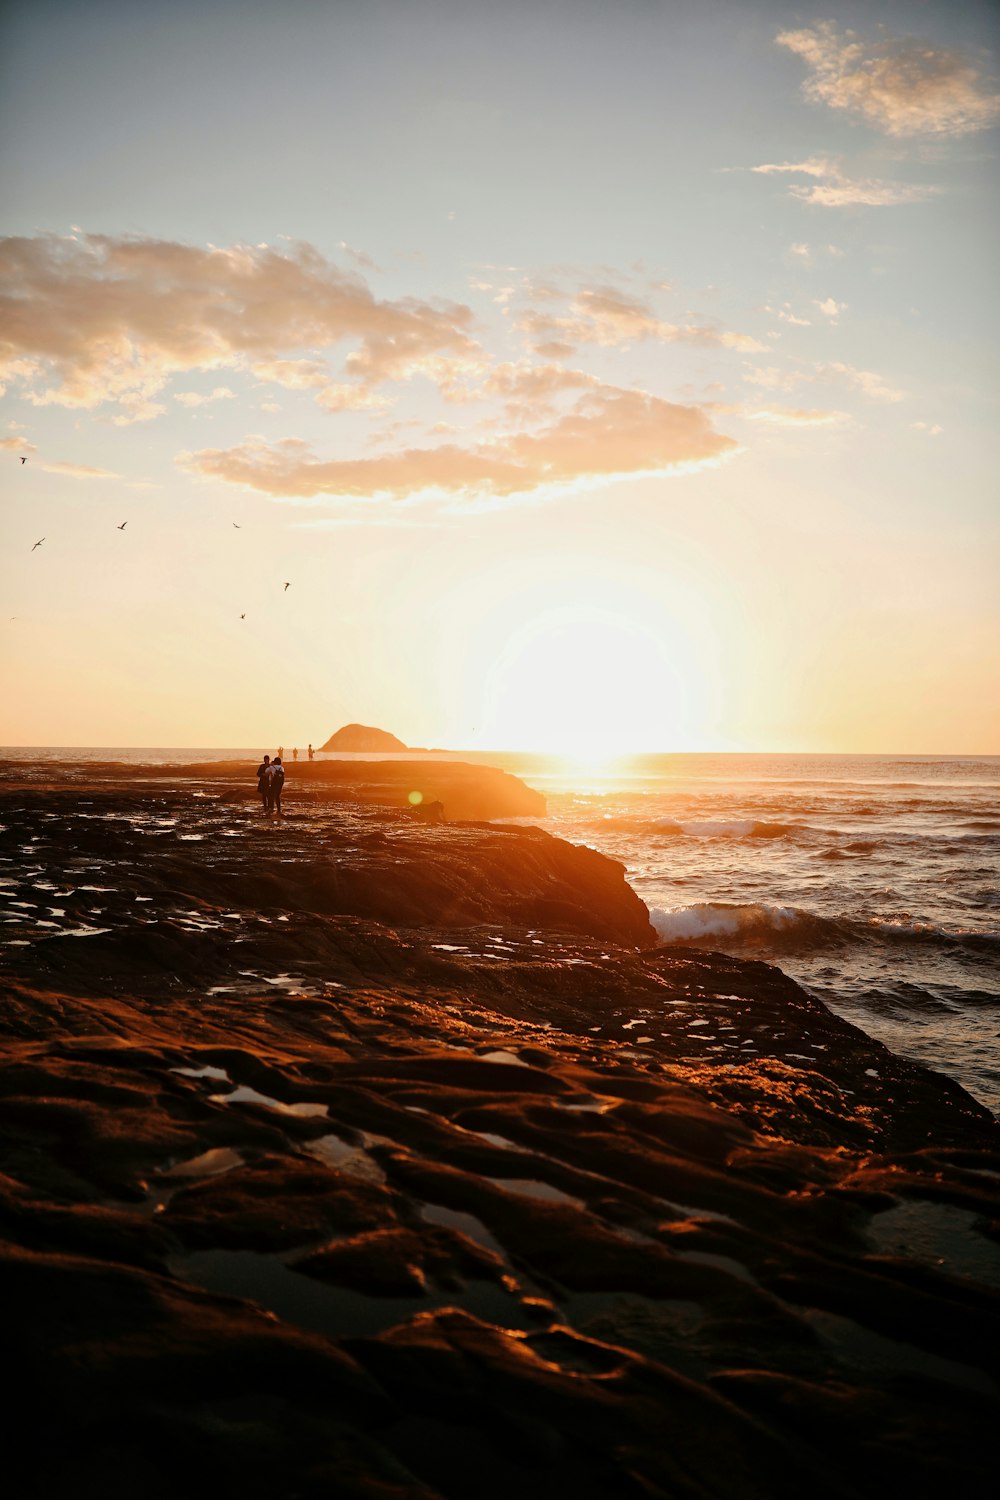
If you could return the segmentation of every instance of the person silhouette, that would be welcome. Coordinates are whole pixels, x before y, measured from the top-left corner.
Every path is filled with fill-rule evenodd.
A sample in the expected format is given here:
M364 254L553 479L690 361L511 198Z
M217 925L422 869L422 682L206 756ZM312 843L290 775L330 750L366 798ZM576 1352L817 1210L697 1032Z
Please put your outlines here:
M285 777L284 770L280 756L276 756L269 767L267 778L268 786L268 811L275 813L279 817L283 817L281 806L281 798Z
M314 753L313 747L311 743L309 743L307 752L309 761L313 761L315 751Z
M298 748L293 748L292 757L293 755L293 761L297 761L299 753Z
M266 814L269 810L268 785L268 775L270 767L270 756L265 753L261 764L257 770L258 794L261 800L263 813Z

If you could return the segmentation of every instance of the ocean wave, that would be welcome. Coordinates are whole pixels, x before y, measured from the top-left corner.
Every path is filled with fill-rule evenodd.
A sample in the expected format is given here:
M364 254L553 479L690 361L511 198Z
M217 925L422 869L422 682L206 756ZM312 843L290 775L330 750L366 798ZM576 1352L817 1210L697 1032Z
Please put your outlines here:
M708 901L670 911L652 907L649 917L663 945L704 946L707 939L720 938L746 946L815 946L839 937L839 924L792 906L782 906L765 903L737 904Z
M907 918L870 917L866 920L827 917L796 907L761 902L748 904L704 902L672 910L650 908L650 918L662 946L711 946L714 940L728 947L757 948L783 952L848 944L877 942L923 944L968 950L975 954L1000 952L1000 932L945 928Z
M804 830L804 824L763 820L747 818L743 819L701 819L677 821L667 820L649 825L649 831L663 835L695 837L768 838L790 837Z
M823 851L819 857L825 859L835 859L848 858L853 856L871 853L883 846L879 840L865 840L863 841L855 841Z
M767 839L791 838L802 833L825 833L822 829L811 830L805 823L755 818L725 818L679 819L665 818L653 819L624 815L611 816L606 815L585 824L587 830L598 834L625 833L641 837Z

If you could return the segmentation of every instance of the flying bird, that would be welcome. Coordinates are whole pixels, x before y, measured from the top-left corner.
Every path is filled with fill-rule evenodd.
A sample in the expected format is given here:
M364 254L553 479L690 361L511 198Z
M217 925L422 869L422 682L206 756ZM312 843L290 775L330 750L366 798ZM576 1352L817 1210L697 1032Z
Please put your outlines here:
M127 521L117 526L115 529L124 530L128 523Z
M21 456L20 461L22 465L26 463L27 461L27 457L23 456Z
M234 522L232 524L235 529L242 529L241 526Z
M45 539L44 537L38 540L32 547L30 550L34 551L37 548L41 546Z
M287 590L290 586L290 582L285 581L287 582L284 583L284 587L283 591L287 591Z
M242 620L246 618L246 614L242 612L240 616L241 620Z

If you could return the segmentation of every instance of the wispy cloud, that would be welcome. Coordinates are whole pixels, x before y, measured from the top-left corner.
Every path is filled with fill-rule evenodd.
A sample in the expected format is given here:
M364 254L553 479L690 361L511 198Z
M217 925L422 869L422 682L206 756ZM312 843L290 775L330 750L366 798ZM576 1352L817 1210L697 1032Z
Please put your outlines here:
M82 464L64 461L38 462L37 467L45 472L73 478L96 478L104 480L117 480L121 478L119 474L103 468Z
M936 48L916 38L885 35L878 42L861 41L853 31L840 31L832 22L824 22L814 27L780 33L774 40L802 58L811 72L802 87L807 98L860 117L892 137L931 135L956 136L982 130L1000 118L1000 94L970 61L957 52Z
M370 403L372 391L383 382L405 380L416 374L447 375L451 361L469 362L476 354L472 310L463 304L406 298L379 301L360 273L335 267L309 245L202 247L140 237L42 235L0 240L0 380L18 381L33 404L88 409L113 403L119 422L149 419L166 409L155 400L173 376L201 370L250 369L281 384L292 384L286 367L303 363L290 357L303 348L320 351L348 345L341 372L334 372L320 358L310 362L317 399L331 410Z
M757 174L793 174L818 180L810 184L794 184L789 189L790 195L807 203L827 207L868 206L887 206L923 201L937 194L941 189L932 185L914 185L869 178L852 178L843 169L839 161L830 158L817 157L799 161L759 164L750 169ZM793 251L800 251L809 247L793 247ZM830 253L836 253L831 246Z
M827 362L810 367L782 368L775 366L761 366L749 368L745 377L748 384L766 390L790 392L802 384L825 383L850 387L872 400L890 403L898 403L906 398L906 392L891 385L877 372L859 368L845 362Z
M761 350L763 346L750 335L716 328L706 324L677 324L660 318L650 303L610 285L599 285L563 295L570 305L565 313L531 308L520 316L516 326L533 340L537 352L552 357L563 357L581 344L620 347L645 339L669 343L682 342L752 352ZM557 301L560 295L556 289L532 289L537 300Z
M834 362L820 366L817 372L817 379L834 379L854 387L873 400L896 403L905 399L906 392L888 385L880 375L874 372L858 368L842 362Z
M235 393L227 387L216 387L209 393L203 393L188 391L174 393L173 399L184 406L195 407L223 399L235 399Z
M811 320L803 317L794 312L790 302L786 302L779 306L769 304L765 305L765 311L772 314L782 321L794 326L811 326Z
M276 497L305 498L321 495L402 499L430 491L449 495L507 497L602 479L661 473L716 462L738 449L735 440L717 432L701 407L678 405L642 392L598 385L579 394L574 404L537 431L512 433L484 440L426 448L412 447L385 454L354 459L322 460L300 439L271 444L255 437L231 449L208 449L178 456L180 465L195 474L250 486Z
M71 478L97 478L105 480L119 480L122 476L115 472L99 467L67 461L32 459L33 467L40 471ZM30 456L38 452L37 445L18 437L0 437L0 451L10 451L20 454Z
M770 407L744 413L750 420L761 421L776 425L797 427L802 426L821 426L840 425L850 420L847 413L837 410L803 409Z

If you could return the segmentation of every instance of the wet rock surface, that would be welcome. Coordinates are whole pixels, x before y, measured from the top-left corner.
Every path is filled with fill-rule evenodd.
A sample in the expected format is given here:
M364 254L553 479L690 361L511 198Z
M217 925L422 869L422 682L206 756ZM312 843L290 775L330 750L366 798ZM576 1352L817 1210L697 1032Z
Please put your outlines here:
M276 827L227 797L133 783L6 787L0 809L4 985L0 1058L0 1246L15 1391L8 1462L22 1461L26 1495L189 1495L194 1484L251 1496L628 1496L870 1496L990 1482L997 1416L1000 1126L957 1086L887 1052L771 968L711 954L653 950L643 910L613 863L528 829L416 825L386 809L314 806Z
M367 804L412 812L417 795L422 800L417 805L440 802L444 819L457 820L545 816L545 798L517 777L498 768L451 759L433 760L416 753L405 759L285 760L285 803L304 802ZM122 762L0 762L2 781L55 792L74 789L83 797L92 790L127 789L140 797L160 790L169 797L181 787L187 796L199 794L241 802L256 795L256 764L239 761L148 765Z

